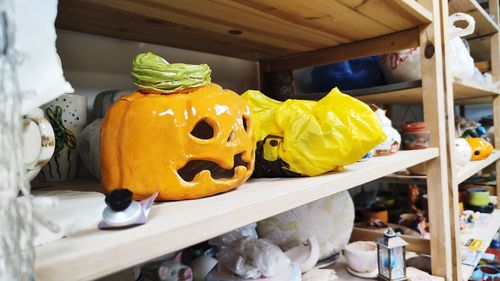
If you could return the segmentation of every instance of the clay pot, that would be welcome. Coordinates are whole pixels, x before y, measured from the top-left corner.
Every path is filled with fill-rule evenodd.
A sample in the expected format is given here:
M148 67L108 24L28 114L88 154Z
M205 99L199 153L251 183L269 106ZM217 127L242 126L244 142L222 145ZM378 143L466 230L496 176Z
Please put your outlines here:
M466 199L466 203L471 206L482 207L488 206L489 202L489 193L487 190L477 189L468 189L467 192Z
M385 223L388 223L388 210L384 208L380 207L376 207L368 209L362 211L362 220L365 221L369 221L372 219L377 219Z
M430 131L427 130L424 122L417 122L413 123L408 123L401 126L403 141L406 150L424 149L429 147L430 137Z
M359 272L370 272L374 271L377 267L377 247L376 243L369 241L359 241L348 244L344 250L344 255L346 259L348 267L353 270Z

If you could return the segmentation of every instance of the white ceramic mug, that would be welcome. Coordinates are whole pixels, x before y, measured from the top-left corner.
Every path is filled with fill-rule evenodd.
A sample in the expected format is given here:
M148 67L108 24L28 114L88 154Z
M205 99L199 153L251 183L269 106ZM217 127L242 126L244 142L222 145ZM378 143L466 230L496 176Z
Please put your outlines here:
M54 152L55 146L55 138L53 129L48 120L44 118L43 111L39 108L36 109L23 116L23 142L24 144L23 149L24 163L27 173L28 180L32 180L39 173L41 169L51 158Z
M79 159L77 149L77 141L86 123L87 117L87 100L85 96L72 94L63 94L54 100L42 106L46 117L50 122L54 130L56 143L53 156L46 166L43 167L40 178L45 181L62 181L76 178L79 170Z

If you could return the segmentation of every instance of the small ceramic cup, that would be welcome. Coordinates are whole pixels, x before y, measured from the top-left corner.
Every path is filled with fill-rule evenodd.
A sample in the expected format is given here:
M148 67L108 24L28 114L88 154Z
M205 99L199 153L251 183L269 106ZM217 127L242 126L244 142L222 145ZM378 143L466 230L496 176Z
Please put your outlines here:
M467 192L466 199L466 203L471 206L482 207L488 206L490 198L489 197L489 191L480 189L468 189Z
M358 272L370 272L374 271L377 267L377 247L376 243L369 241L358 241L349 244L345 247L344 251L344 255L348 266L351 269Z
M39 108L36 109L23 116L23 140L24 144L23 148L24 164L27 171L27 176L29 180L34 179L41 169L51 158L54 152L55 146L55 139L54 132L48 120L44 118L43 111Z

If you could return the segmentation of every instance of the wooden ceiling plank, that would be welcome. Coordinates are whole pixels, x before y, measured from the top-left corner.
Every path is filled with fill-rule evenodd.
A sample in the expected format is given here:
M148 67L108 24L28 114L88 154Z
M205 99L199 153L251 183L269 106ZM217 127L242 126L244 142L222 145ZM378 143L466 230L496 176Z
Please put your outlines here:
M92 0L95 4L107 6L108 8L125 11L138 14L152 18L162 20L166 20L205 31L215 33L224 34L254 42L263 43L299 52L307 51L315 48L309 45L304 41L291 42L282 40L286 36L271 36L249 30L250 29L242 30L242 34L231 34L230 31L234 29L234 26L225 26L221 24L199 16L188 15L177 11L173 11L173 8L169 6L164 6L164 10L150 4L155 2L148 1L140 2L124 0L120 1L118 6L116 0Z
M379 36L394 31L384 26L337 1L320 0L310 1L298 1L293 5L288 5L288 1L272 0L256 0L251 2L254 7L288 20L315 29L334 34L339 37L346 39L341 42L349 42L359 40L363 38ZM370 29L365 27L370 25Z
M67 1L64 5L60 5L60 12L56 23L57 27L72 30L123 39L133 40L170 46L184 48L190 45L190 49L221 54L234 56L253 60L265 58L285 53L292 53L292 51L268 45L254 43L227 35L227 36L208 32L204 32L165 21L152 21L146 17L121 11L105 10L90 3L82 3L75 1Z

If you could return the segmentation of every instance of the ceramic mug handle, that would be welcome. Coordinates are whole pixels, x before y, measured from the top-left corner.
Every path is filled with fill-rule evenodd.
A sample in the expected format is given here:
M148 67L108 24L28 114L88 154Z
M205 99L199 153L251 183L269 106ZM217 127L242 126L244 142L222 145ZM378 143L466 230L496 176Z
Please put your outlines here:
M41 169L51 158L54 152L55 146L55 137L53 129L50 123L44 116L43 111L39 108L35 109L24 116L25 124L31 122L35 123L39 131L40 135L39 152L35 159L29 163L25 163L25 167L27 171L27 176L30 181L39 173ZM25 145L29 145L29 144L25 138Z

